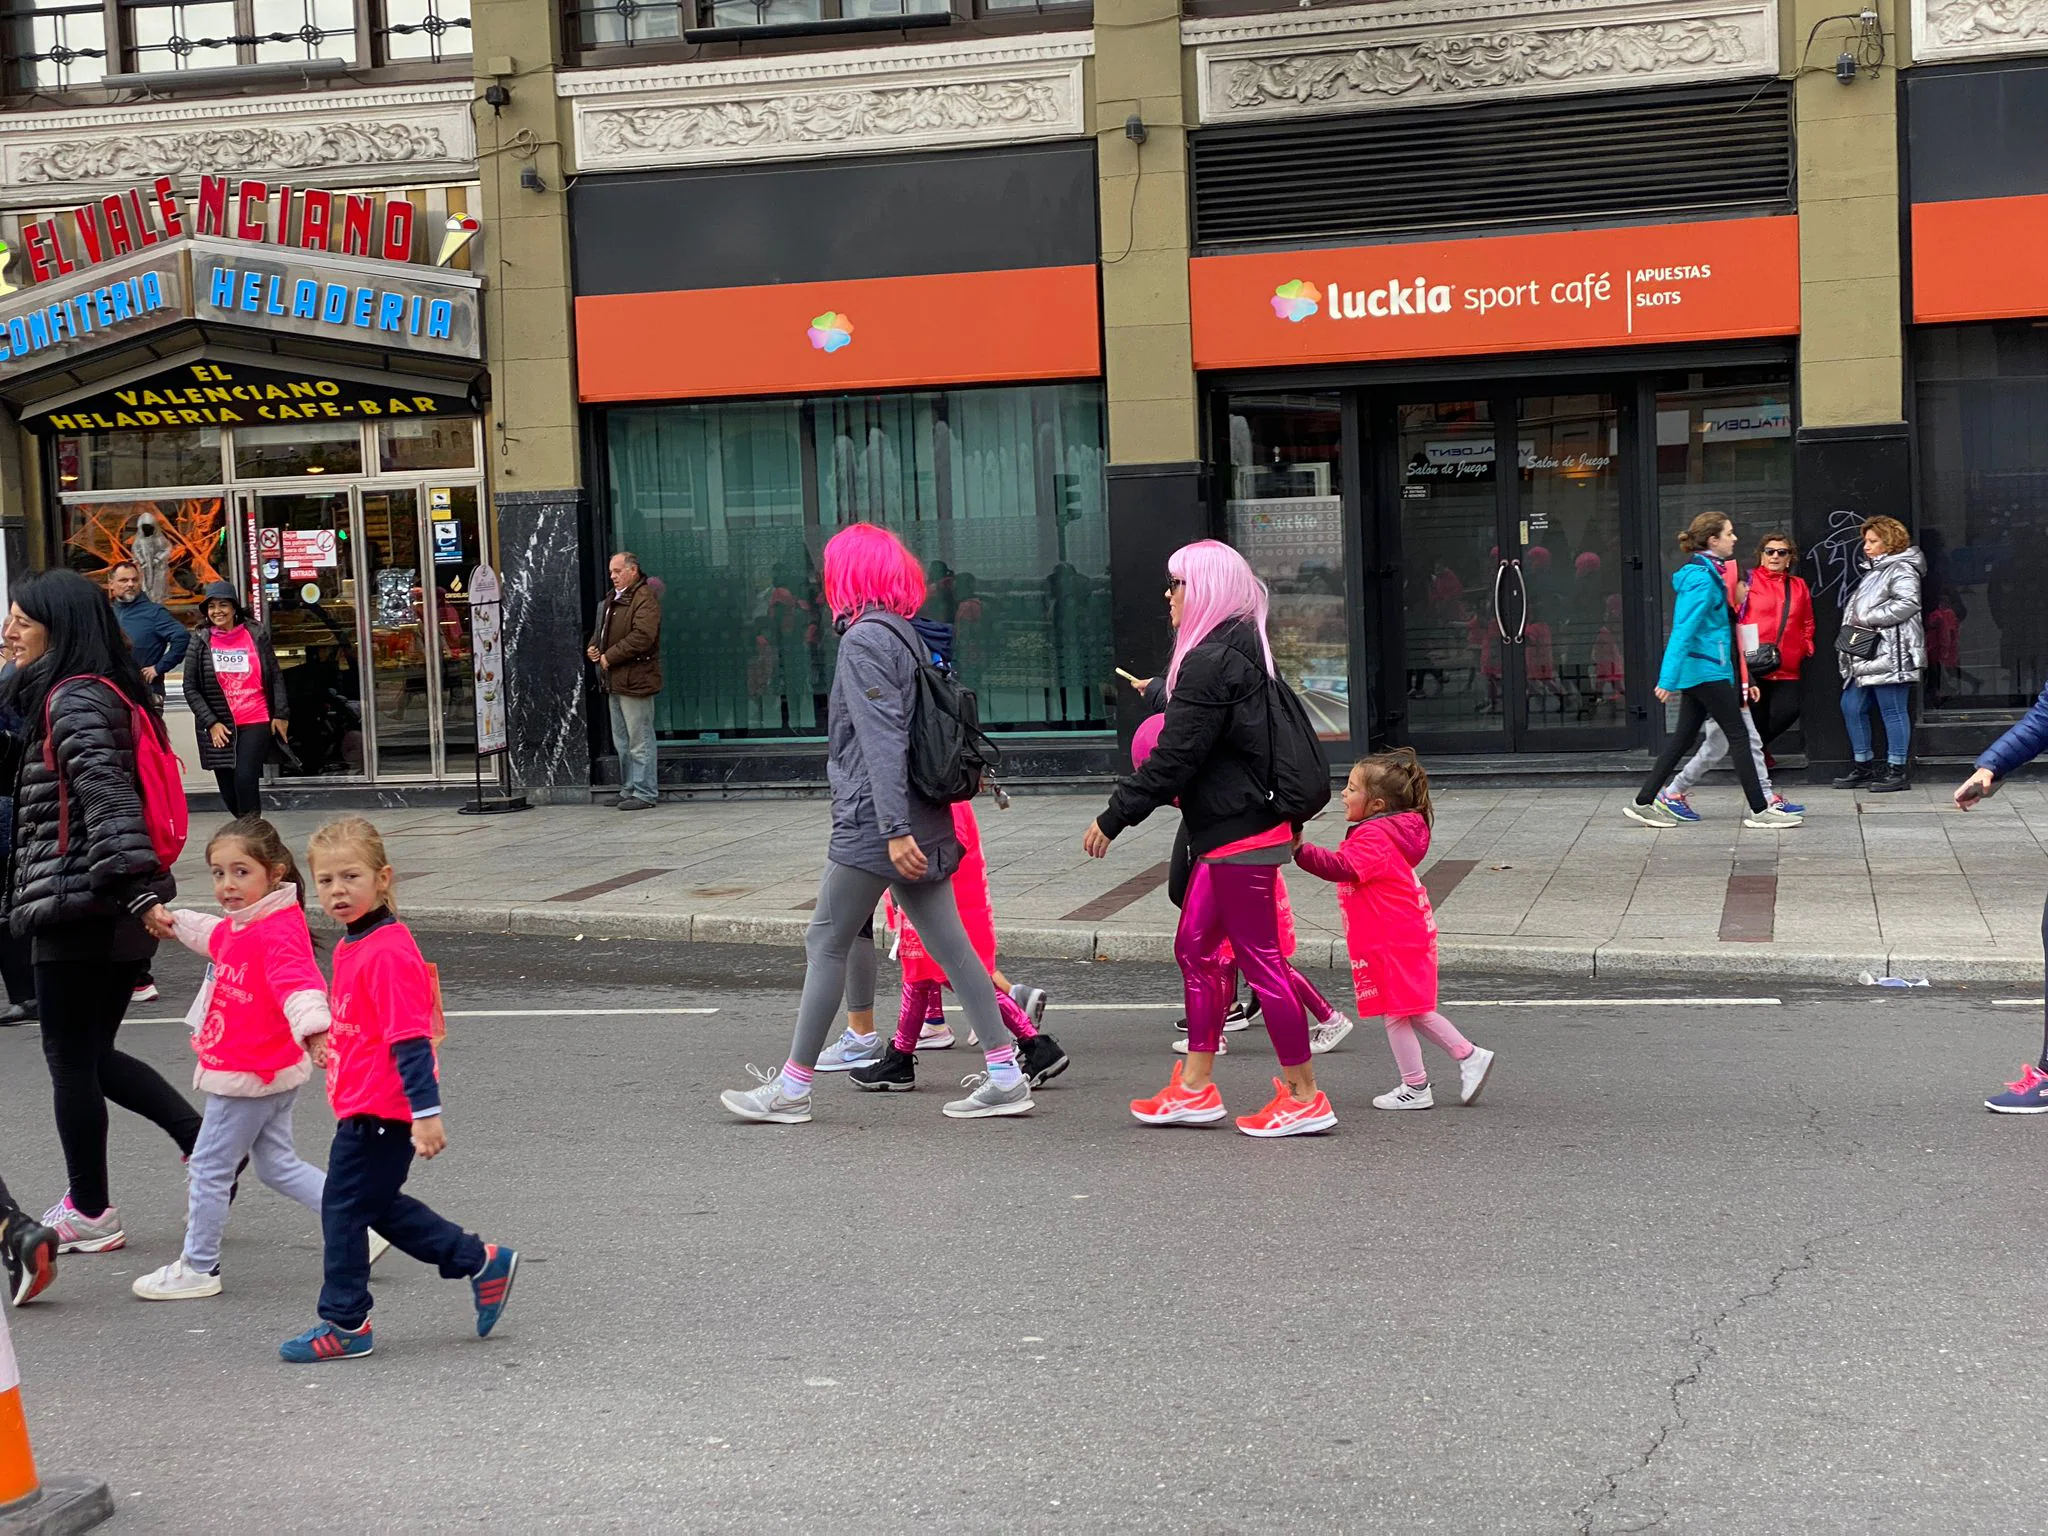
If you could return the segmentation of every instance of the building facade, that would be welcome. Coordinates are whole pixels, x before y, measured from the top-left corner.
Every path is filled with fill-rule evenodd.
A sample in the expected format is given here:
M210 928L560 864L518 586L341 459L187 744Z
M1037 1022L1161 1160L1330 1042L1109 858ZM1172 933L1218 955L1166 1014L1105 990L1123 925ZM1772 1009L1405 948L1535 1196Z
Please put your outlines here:
M934 574L932 604L1020 779L1102 774L1136 718L1114 669L1151 674L1165 659L1164 556L1206 534L1240 546L1273 588L1275 652L1333 741L1557 766L1639 760L1667 725L1653 694L1678 529L1705 508L1795 536L1827 630L1853 576L1854 521L1885 512L1913 527L1930 560L1921 755L1973 752L2048 681L2048 639L2024 594L2048 514L2036 487L2048 404L2048 272L2032 257L2048 227L2048 0L1917 0L1848 17L1800 0L1440 0L1432 5L842 0L382 0L275 33L236 5L20 4L10 25L0 159L13 291L0 297L9 555L94 568L150 532L170 539L173 594L217 570L265 603L333 745L308 777L404 786L467 774L463 575L485 560L505 572L513 779L537 795L581 796L614 773L582 646L612 548L632 548L665 589L662 779L677 786L816 783L835 637L819 593L818 554L836 528L867 519L898 529ZM1804 745L1816 764L1846 753L1827 647L1807 675Z

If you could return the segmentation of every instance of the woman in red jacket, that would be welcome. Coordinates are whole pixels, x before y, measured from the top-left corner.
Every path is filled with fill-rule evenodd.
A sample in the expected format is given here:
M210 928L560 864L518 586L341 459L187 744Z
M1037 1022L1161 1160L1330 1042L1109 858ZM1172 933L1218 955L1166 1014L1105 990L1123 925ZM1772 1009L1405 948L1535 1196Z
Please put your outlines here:
M1740 621L1756 626L1758 645L1774 645L1779 652L1779 665L1766 673L1753 671L1752 681L1759 694L1752 711L1760 738L1766 749L1797 720L1799 713L1799 677L1802 663L1814 653L1815 624L1812 597L1806 581L1794 573L1798 556L1797 545L1788 533L1772 532L1760 539L1758 567L1752 572Z

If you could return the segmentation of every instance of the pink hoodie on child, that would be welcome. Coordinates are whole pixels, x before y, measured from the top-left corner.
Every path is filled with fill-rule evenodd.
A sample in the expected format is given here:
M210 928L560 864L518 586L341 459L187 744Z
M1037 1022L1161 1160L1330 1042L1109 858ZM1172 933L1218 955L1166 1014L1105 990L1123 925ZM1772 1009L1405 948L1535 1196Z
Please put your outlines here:
M1354 825L1338 851L1303 842L1295 860L1307 872L1337 884L1360 1015L1403 1017L1433 1013L1438 1001L1438 932L1428 896L1415 871L1430 847L1430 829L1420 814L1411 811L1370 818Z
M186 947L211 959L207 979L187 1018L198 1060L193 1085L201 1091L229 1097L262 1097L294 1089L309 1080L313 1071L303 1040L330 1028L326 983L314 958L310 930L294 884L286 883L252 906L223 917L180 909L172 912L177 936Z

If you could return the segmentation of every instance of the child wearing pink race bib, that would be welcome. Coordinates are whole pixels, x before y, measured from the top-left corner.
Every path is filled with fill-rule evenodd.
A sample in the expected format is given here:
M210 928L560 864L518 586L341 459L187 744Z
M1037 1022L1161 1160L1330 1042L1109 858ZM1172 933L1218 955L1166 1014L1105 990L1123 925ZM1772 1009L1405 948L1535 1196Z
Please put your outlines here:
M1361 1018L1382 1014L1402 1083L1374 1100L1374 1107L1391 1110L1427 1110L1435 1104L1417 1033L1426 1035L1460 1065L1460 1103L1476 1102L1494 1062L1494 1052L1473 1045L1438 1009L1438 933L1429 898L1415 871L1428 852L1433 817L1426 771L1411 748L1369 756L1355 763L1342 795L1350 829L1339 851L1304 843L1296 849L1295 862L1307 872L1340 885L1339 897Z

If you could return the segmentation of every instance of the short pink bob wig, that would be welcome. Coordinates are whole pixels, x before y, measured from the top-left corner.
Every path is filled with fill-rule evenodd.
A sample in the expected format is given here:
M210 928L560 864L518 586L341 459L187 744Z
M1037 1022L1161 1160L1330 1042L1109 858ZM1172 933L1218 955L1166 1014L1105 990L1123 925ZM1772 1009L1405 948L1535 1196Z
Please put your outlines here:
M1266 673L1273 675L1274 665L1266 632L1269 602L1267 589L1238 551L1216 540L1201 540L1178 548L1168 560L1168 573L1183 583L1183 609L1166 678L1166 691L1170 698L1186 655L1219 626L1237 619L1249 619L1257 629Z
M871 607L879 607L907 618L914 617L926 599L927 585L922 563L891 532L870 523L856 523L841 530L824 547L824 593L834 619L853 619Z

